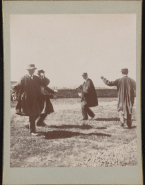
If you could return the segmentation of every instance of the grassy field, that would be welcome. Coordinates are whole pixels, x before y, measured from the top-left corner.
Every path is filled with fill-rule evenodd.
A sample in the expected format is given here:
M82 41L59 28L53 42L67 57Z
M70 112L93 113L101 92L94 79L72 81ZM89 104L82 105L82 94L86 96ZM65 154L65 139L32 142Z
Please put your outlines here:
M28 124L28 117L19 116L14 113L14 109L16 102L11 102L11 156L10 160L11 162L10 166L13 167L92 167L107 166L105 167L114 166L132 166L137 165L137 154L136 115L135 107L134 106L132 119L133 121L133 128L131 129L120 127L117 110L117 98L99 98L99 106L91 109L95 112L97 119L80 122L81 116L80 103L80 99L53 99L52 101L55 111L55 112L47 117L45 121L47 125L46 127L37 127L37 131L40 135L36 137L30 136L28 129L26 127Z

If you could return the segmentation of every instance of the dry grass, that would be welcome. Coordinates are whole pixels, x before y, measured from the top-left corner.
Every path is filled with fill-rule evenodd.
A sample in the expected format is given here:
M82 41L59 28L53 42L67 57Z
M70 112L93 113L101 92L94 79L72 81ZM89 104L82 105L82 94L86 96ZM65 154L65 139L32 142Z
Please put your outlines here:
M79 99L60 99L52 100L56 112L48 116L45 122L48 126L44 127L37 127L37 131L41 134L37 137L30 136L27 128L25 127L28 123L28 117L19 116L14 113L15 102L12 102L11 107L11 162L10 167L60 167L91 166L95 167L100 166L132 166L137 164L137 158L136 127L129 129L127 127L123 128L120 125L117 112L116 111L116 99L110 98L99 99L99 100L99 106L91 109L95 112L97 119L94 121L90 121L80 122L81 115ZM135 108L134 106L133 121L133 126L136 126Z

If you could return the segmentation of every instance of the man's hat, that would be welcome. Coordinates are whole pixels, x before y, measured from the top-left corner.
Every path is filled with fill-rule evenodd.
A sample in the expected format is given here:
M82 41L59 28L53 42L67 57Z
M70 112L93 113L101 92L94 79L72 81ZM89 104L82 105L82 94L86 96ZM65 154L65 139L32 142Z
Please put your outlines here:
M38 70L37 74L38 72L38 74L43 73L45 73L44 70Z
M128 69L126 68L125 68L120 71L123 73L128 73Z
M86 76L87 74L88 73L83 73L82 76Z
M37 69L34 64L29 64L26 69L29 70L33 69Z

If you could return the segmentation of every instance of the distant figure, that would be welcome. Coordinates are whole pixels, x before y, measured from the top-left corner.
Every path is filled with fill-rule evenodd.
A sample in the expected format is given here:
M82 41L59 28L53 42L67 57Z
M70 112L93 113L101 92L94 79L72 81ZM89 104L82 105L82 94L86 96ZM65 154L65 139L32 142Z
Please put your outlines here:
M38 75L41 80L42 87L41 88L43 89L41 89L43 92L43 101L44 99L43 109L37 121L37 126L45 126L44 120L48 114L53 113L54 111L52 103L51 104L50 98L53 98L54 93L59 91L55 90L53 90L46 86L49 85L50 81L49 79L45 77L45 73L44 70L38 70Z
M18 102L16 106L16 114L20 115L29 116L29 120L30 124L29 123L30 134L34 136L36 136L37 135L36 130L35 122L41 112L43 108L43 100L41 92L41 81L39 77L34 75L34 73L36 69L34 64L30 64L27 68L28 74L24 75L16 85L14 86L13 91L14 92L18 95Z
M133 104L134 104L134 90L136 90L136 82L132 79L127 76L128 74L128 68L127 70L126 68L121 70L123 77L114 81L109 81L102 76L101 78L106 85L111 86L117 86L118 94L118 109L121 125L122 126L124 126L125 122L127 124L128 128L131 128L132 124L131 120Z
M77 88L75 89L82 89L82 93L79 93L79 95L81 98L81 106L83 119L81 119L81 121L84 120L88 120L88 115L93 119L95 116L96 115L92 112L93 111L88 108L90 107L94 107L98 105L98 103L97 94L93 83L91 79L88 78L88 74L87 73L83 73L82 76L84 80L84 83L80 86Z

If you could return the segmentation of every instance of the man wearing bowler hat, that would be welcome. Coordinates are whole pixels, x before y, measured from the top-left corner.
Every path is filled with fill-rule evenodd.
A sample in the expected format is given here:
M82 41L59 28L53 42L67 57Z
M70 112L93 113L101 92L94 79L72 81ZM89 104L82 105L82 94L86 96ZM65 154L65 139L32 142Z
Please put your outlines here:
M41 81L39 77L34 75L36 68L34 64L29 64L26 69L28 73L22 77L18 83L14 86L13 90L18 96L18 102L16 108L16 114L20 115L29 116L29 120L30 124L29 126L31 135L35 136L37 135L36 130L35 122L38 117L40 114L43 108L43 100L41 92Z
M82 89L82 93L79 93L79 96L81 96L81 106L83 119L82 117L81 121L84 120L88 120L88 115L92 118L96 117L95 116L95 115L89 107L94 107L98 105L98 103L97 94L93 83L91 79L88 78L88 74L87 73L83 73L82 76L84 80L84 83L80 86L77 88L75 89Z
M126 68L121 70L123 77L114 81L109 81L102 76L101 78L106 85L111 86L117 86L118 94L118 105L117 107L119 114L121 125L122 126L124 126L125 122L127 124L128 128L131 128L132 124L131 120L133 104L134 104L134 93L136 89L136 82L132 79L128 77L128 69Z

